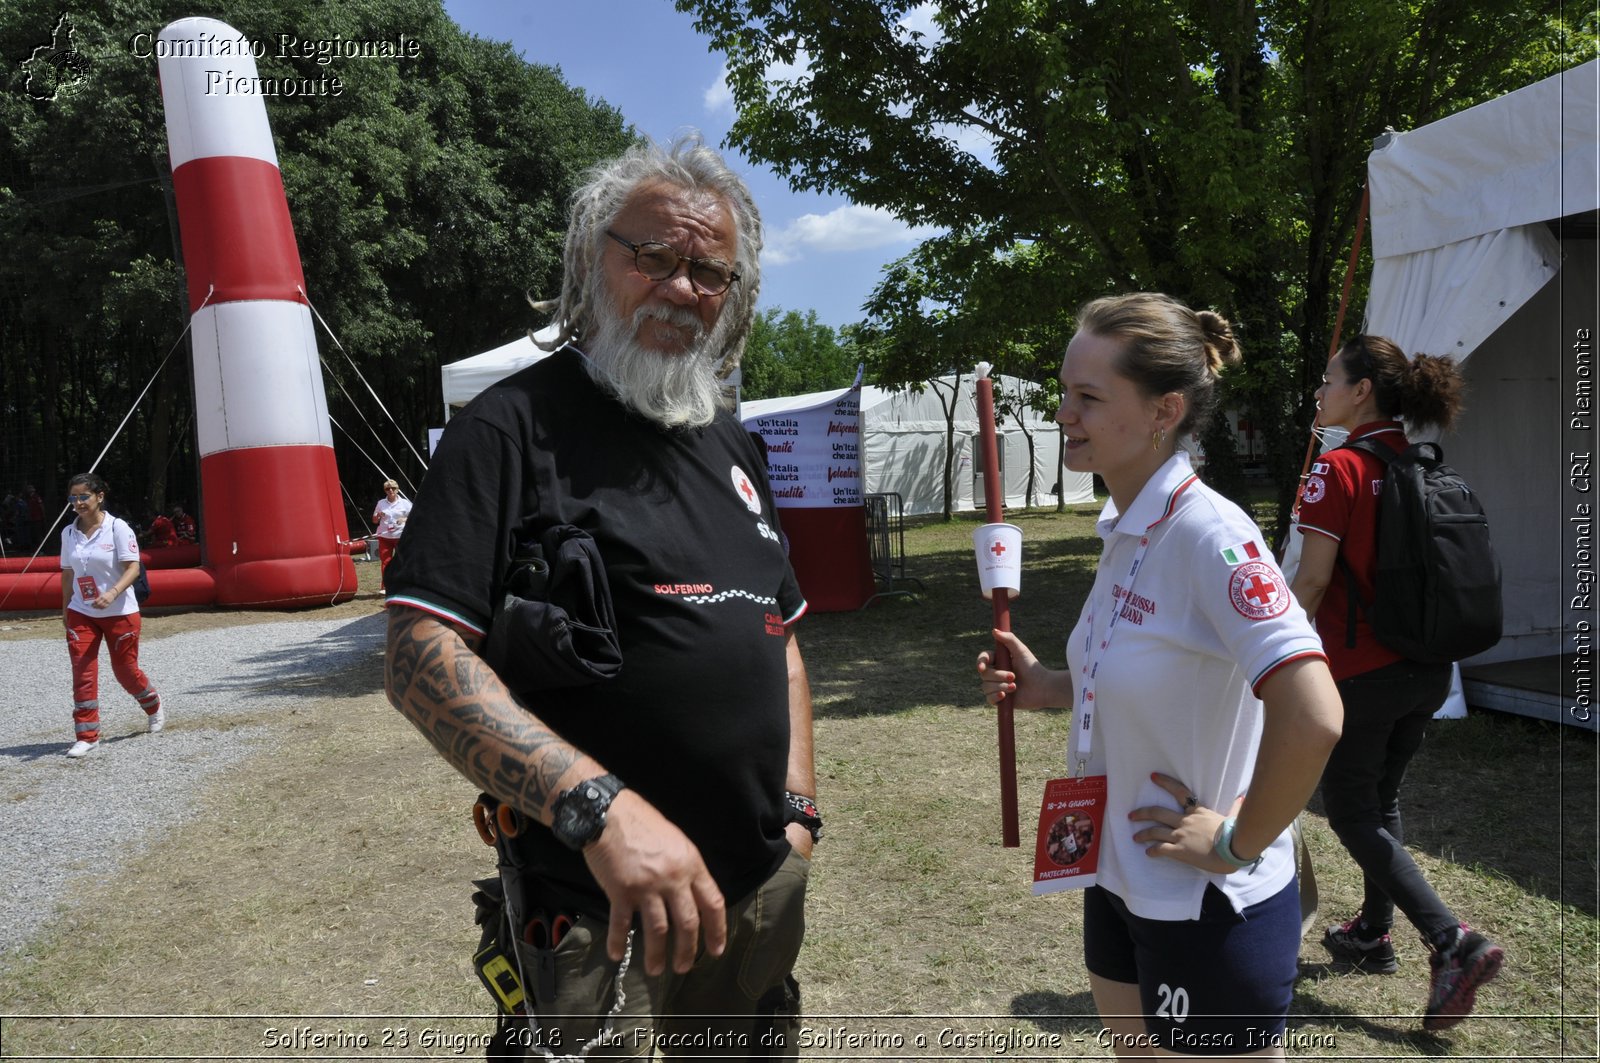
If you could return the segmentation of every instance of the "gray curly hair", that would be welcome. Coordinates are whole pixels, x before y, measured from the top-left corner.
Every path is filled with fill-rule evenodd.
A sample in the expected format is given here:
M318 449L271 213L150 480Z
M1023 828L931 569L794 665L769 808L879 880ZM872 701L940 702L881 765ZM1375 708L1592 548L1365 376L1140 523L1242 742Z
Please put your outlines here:
M721 354L720 376L727 374L739 363L754 314L760 286L759 260L764 238L760 215L746 184L698 134L680 136L665 148L650 140L634 146L620 156L592 167L573 195L564 253L562 290L554 305L554 319L560 323L558 336L548 342L534 341L543 349L553 351L569 341L596 334L592 315L604 305L601 276L601 256L608 244L606 233L635 191L645 184L663 183L683 189L715 193L727 203L735 219L738 246L733 265L740 278L727 294L721 314L732 315Z

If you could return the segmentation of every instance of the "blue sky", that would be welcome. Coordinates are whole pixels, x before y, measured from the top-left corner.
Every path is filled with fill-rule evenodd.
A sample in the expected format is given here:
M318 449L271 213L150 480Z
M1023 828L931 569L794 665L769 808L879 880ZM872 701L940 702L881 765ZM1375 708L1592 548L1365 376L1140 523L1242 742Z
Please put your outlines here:
M679 13L669 0L445 0L446 11L463 29L485 38L510 42L529 62L559 67L566 82L618 109L640 132L662 142L687 129L698 129L710 144L721 147L735 114L723 80L723 60L693 28L691 15ZM760 309L815 310L820 322L837 327L862 319L860 308L878 280L883 266L908 252L921 237L888 215L850 204L844 197L792 192L784 180L724 147L730 162L750 184L767 226Z

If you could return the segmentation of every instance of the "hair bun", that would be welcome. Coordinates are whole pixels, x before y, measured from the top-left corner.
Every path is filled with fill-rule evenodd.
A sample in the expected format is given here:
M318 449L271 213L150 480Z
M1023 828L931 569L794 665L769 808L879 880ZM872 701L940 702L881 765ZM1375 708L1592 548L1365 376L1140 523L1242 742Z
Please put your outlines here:
M1236 364L1241 360L1241 353L1230 322L1218 314L1208 310L1197 311L1197 316L1204 334L1208 367L1213 375L1219 375L1225 367Z

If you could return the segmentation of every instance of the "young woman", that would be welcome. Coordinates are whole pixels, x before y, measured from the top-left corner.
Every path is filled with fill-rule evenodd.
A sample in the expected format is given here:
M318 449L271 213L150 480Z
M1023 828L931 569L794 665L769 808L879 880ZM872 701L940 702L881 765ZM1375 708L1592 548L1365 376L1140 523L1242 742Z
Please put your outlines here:
M102 640L108 643L114 676L146 713L149 733L161 732L166 720L161 698L137 661L141 621L139 606L131 589L140 571L139 553L133 530L127 522L109 515L104 508L106 484L97 474L84 473L69 480L68 501L77 517L62 530L61 549L63 614L73 675L75 741L66 756L79 759L98 747L100 736L98 689L99 650Z
M1407 765L1421 745L1427 723L1449 695L1451 665L1410 662L1378 643L1358 609L1351 626L1345 559L1361 600L1373 601L1379 494L1387 466L1378 457L1343 447L1322 454L1307 480L1299 516L1304 550L1292 589L1321 634L1343 704L1345 725L1322 779L1322 796L1330 825L1364 873L1365 895L1361 911L1344 924L1327 929L1323 943L1333 955L1372 973L1392 973L1398 966L1390 935L1396 905L1418 930L1429 949L1432 974L1423 1027L1436 1031L1456 1024L1472 1010L1477 987L1495 976L1503 963L1503 950L1461 923L1427 883L1405 846L1398 791ZM1350 440L1371 438L1399 452L1409 445L1400 419L1448 428L1460 410L1462 381L1453 360L1426 355L1410 359L1392 342L1381 337L1355 336L1332 359L1316 393L1319 425L1348 429Z
M1084 945L1094 998L1118 1056L1148 1056L1153 1047L1181 1055L1279 1058L1297 964L1301 918L1289 826L1310 795L1339 731L1339 703L1319 642L1248 516L1198 481L1177 442L1210 414L1217 375L1239 355L1227 321L1159 294L1138 293L1093 301L1082 309L1060 373L1067 467L1100 475L1112 496L1097 525L1104 542L1095 584L1067 643L1067 669L1047 668L1017 637L995 633L1012 652L1013 670L994 669L987 652L977 658L982 687L991 703L1012 692L1017 709L1078 706L1069 763L1075 774L1105 774L1107 795L1096 884L1084 891Z

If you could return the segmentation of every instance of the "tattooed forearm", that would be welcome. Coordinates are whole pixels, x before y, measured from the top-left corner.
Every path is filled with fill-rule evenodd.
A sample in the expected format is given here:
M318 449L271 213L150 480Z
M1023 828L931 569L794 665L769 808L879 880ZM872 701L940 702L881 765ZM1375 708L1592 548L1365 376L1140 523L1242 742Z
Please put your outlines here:
M521 705L458 631L418 610L399 608L390 611L386 681L388 698L458 771L479 787L524 811L542 817L565 773L584 756Z

